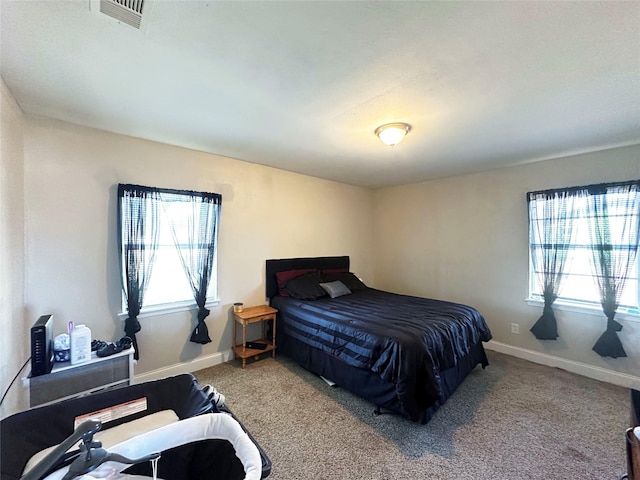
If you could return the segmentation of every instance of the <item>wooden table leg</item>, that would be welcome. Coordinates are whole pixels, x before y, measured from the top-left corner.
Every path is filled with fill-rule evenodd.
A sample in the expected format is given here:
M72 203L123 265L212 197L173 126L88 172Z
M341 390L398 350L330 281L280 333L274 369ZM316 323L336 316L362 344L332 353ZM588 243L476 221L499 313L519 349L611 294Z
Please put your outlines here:
M246 356L245 358L246 352L246 325L247 324L243 323L242 332L242 341L243 349L242 368L244 369L246 365Z
M272 358L275 358L276 348L276 320L275 315L272 321L272 341L273 347L272 354Z

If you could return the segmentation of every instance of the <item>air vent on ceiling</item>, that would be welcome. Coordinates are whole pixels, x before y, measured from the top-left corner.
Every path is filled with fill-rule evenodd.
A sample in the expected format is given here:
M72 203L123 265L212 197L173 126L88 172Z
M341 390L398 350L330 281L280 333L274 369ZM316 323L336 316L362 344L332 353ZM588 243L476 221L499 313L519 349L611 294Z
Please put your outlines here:
M140 29L144 5L149 0L100 0L100 12L101 12L119 21L127 24L135 28Z

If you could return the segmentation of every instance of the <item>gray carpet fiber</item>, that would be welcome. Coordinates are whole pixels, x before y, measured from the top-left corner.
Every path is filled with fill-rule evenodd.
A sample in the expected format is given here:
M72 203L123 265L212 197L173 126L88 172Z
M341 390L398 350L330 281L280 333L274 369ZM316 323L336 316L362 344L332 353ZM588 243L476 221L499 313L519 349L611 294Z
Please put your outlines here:
M419 425L394 415L373 416L374 406L341 388L328 386L323 380L301 368L285 357L265 358L241 368L238 360L193 373L201 384L210 383L226 396L226 403L269 455L273 465L270 479L542 479L618 479L626 470L624 435L629 419L629 394L627 389L489 351L489 366L484 371L478 366L428 424Z

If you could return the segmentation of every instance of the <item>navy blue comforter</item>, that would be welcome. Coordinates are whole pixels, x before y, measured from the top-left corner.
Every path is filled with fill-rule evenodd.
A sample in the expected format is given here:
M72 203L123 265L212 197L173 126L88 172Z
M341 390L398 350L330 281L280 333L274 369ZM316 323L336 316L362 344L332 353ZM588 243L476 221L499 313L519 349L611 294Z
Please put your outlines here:
M491 340L491 333L482 316L477 310L469 306L437 300L396 294L369 288L333 299L326 297L311 301L298 300L288 297L274 297L270 304L279 310L278 331L339 358L347 364L372 371L396 385L397 395L410 417L415 420L420 416L420 412L434 404L441 397L440 372L455 366L460 358L465 356L476 343Z

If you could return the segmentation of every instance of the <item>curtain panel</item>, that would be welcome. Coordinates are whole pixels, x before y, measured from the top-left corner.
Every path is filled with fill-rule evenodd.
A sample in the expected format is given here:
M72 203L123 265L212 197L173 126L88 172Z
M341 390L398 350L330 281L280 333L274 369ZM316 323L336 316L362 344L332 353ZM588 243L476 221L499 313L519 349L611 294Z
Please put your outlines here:
M123 294L126 300L128 317L125 321L124 331L127 336L131 338L135 350L134 358L139 360L139 350L136 334L141 330L141 326L137 318L143 305L145 292L151 275L159 240L159 206L158 202L159 194L157 189L133 185L119 184L118 189L118 240L121 257L120 263Z
M211 342L205 320L211 312L205 308L207 292L213 272L218 238L221 202L221 195L212 193L185 191L162 191L161 196L163 209L170 226L173 239L178 252L184 272L188 280L198 307L197 324L191 336L190 341L201 344L206 344Z
M584 193L587 199L587 216L589 223L589 233L594 275L601 297L601 304L607 320L607 327L592 349L604 357L627 357L617 333L622 330L622 325L614 319L622 293L635 261L640 237L640 180L639 182L620 185L597 185L587 188Z
M534 269L536 280L543 292L544 304L543 313L530 330L539 340L554 340L558 339L557 323L552 306L557 298L566 269L569 250L574 240L574 231L572 217L575 197L569 192L556 191L551 193L537 192L530 192L527 196L529 207L529 227L531 259Z

